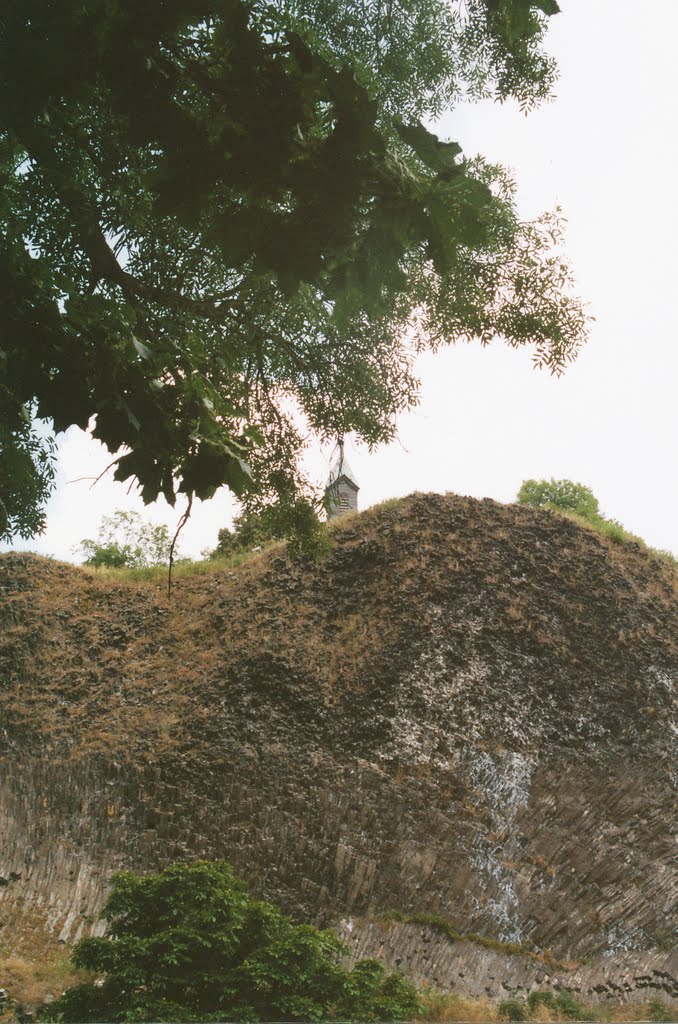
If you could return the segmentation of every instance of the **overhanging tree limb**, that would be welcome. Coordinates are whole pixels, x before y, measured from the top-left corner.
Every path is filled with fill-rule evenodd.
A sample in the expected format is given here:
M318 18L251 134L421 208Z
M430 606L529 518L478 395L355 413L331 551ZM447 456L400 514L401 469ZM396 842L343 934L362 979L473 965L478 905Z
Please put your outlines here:
M320 21L310 0L269 4L175 0L141 9L125 0L115 5L26 0L11 6L0 38L0 172L4 177L0 253L0 350L6 354L6 403L13 416L28 402L59 428L96 417L95 435L113 451L126 447L115 476L139 480L145 500L185 493L207 497L222 484L269 502L281 488L310 494L299 468L301 445L308 428L322 435L355 432L370 445L392 437L395 413L416 402L417 388L403 334L413 329L420 349L464 337L502 337L511 345L534 344L538 360L560 372L586 335L586 315L568 289L568 269L553 257L549 223L533 231L517 219L510 184L500 170L460 158L459 144L442 142L422 126L423 119L465 94L514 95L528 105L545 93L553 70L538 48L549 11L526 0L399 0L385 20L378 3L330 0ZM306 425L295 431L280 402L294 404Z

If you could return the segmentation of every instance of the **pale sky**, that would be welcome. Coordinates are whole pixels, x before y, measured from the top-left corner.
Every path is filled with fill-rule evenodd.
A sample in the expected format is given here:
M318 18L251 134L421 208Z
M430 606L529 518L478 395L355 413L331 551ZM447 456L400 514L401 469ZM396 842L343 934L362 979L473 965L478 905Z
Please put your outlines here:
M517 180L519 210L526 219L560 204L569 224L565 248L575 273L577 289L596 318L588 345L560 380L531 368L531 351L461 345L420 358L421 404L398 422L400 441L371 454L348 443L347 454L361 486L360 507L415 491L448 491L511 502L524 478L568 478L591 486L604 511L651 544L678 553L678 360L676 298L678 226L678 86L674 52L678 31L678 0L560 0L563 13L550 20L548 44L561 69L554 100L525 118L514 106L489 104L460 108L439 122L439 133L460 143L467 157L479 153L510 168ZM162 501L145 509L140 499L107 477L93 488L77 478L98 475L111 457L75 427L61 437L58 487L48 507L48 529L42 536L15 546L75 561L74 547L84 537L96 537L100 516L117 508L138 508L149 520L174 526L184 506L172 510ZM182 536L182 553L196 557L215 544L219 527L230 524L234 504L226 492L197 507ZM331 451L311 450L308 465L319 481L326 477Z

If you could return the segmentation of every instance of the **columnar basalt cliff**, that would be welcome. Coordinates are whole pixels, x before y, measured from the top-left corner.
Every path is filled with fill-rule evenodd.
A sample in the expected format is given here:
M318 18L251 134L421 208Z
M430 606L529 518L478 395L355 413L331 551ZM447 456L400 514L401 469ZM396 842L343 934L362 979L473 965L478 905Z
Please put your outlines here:
M423 981L501 996L511 989L565 985L600 998L648 989L676 997L675 690L678 677L678 601L675 572L636 547L615 545L561 517L486 501L427 495L347 518L336 528L333 552L320 564L291 564L279 548L237 568L179 579L170 604L158 584L106 582L79 569L24 554L0 557L0 949L17 951L76 939L96 927L110 873L117 868L152 869L179 857L227 858L262 893L300 918L337 926L360 954L379 953ZM481 936L452 943L452 931Z

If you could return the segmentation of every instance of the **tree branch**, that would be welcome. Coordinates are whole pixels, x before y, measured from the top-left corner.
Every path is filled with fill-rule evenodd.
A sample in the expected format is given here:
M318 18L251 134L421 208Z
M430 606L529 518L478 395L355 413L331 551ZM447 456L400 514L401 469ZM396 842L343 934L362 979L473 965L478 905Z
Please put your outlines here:
M221 296L210 299L195 299L177 292L169 293L161 287L146 283L128 272L120 265L101 228L99 212L94 204L77 186L53 149L49 131L35 125L14 127L14 133L29 157L48 177L59 199L70 212L78 240L97 278L119 286L126 298L152 301L162 306L175 305L192 315L222 322L223 308L237 305L237 299Z

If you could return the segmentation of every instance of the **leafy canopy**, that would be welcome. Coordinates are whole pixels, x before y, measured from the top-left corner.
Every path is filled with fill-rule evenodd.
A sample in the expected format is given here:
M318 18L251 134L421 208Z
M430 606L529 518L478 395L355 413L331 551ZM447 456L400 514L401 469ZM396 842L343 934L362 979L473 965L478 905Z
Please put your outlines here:
M216 548L205 553L209 559L228 558L238 553L256 550L273 541L285 539L285 531L283 527L275 522L274 509L266 509L262 515L245 509L234 517L232 529L225 527L218 531L218 540Z
M80 544L80 551L85 557L85 564L92 566L122 567L135 568L168 564L171 542L167 527L163 524L152 524L144 521L138 513L132 510L117 510L110 515L102 517L97 540L85 539Z
M48 1007L45 1018L54 1021L121 1021L260 1020L315 1021L323 1019L371 1021L409 1019L419 1011L418 999L413 985L398 974L388 974L376 960L360 961L350 970L340 962L345 949L334 933L295 923L270 903L253 900L225 862L199 862L191 864L174 864L158 874L139 877L129 873L117 874L103 914L108 924L107 937L83 939L73 948L73 964L104 976L102 983L77 985Z
M54 452L55 448L54 438L36 429L31 420L30 405L21 405L7 412L4 418L0 413L0 538L10 539L18 535L24 538L29 538L42 531L46 523L44 506L52 489L55 476Z
M584 485L566 479L552 480L527 480L522 483L516 499L519 504L539 508L548 507L575 513L585 519L595 522L601 518L598 500L590 489Z
M308 504L301 499L293 510L295 523L303 540L303 548L299 544L299 537L295 534L289 535L289 521L286 509L281 509L279 505L243 506L240 512L233 517L233 529L226 527L219 529L217 547L203 554L210 559L229 558L234 555L258 550L269 543L287 538L287 552L293 556L302 554L316 558L328 550L329 539L325 530Z
M309 432L326 439L352 431L369 446L393 437L395 414L417 401L412 362L416 350L463 338L533 345L537 363L559 373L586 336L586 315L569 292L569 269L558 252L561 227L556 214L521 224L514 208L512 183L501 169L462 157L460 143L440 141L422 122L466 98L515 96L527 108L548 94L555 69L539 48L548 17L559 10L554 0L210 0L88 0L6 0L0 25L0 479L4 534L42 527L38 508L51 481L20 420L31 413L50 421L56 431L94 421L93 432L116 456L115 477L138 481L143 498L209 497L223 484L248 501L278 504L308 521L308 489L298 461ZM16 469L16 449L26 451L35 466L33 492L21 481L29 462Z

